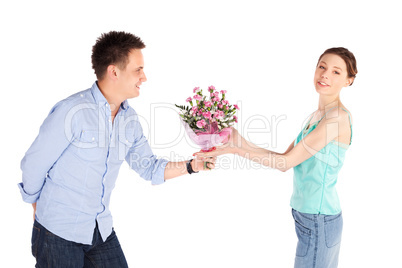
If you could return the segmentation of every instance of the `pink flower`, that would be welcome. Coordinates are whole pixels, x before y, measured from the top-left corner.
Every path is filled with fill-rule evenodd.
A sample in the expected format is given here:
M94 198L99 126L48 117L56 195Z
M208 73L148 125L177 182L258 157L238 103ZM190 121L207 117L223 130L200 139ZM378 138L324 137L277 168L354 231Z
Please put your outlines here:
M237 124L238 121L237 118L238 120L237 116L233 116L234 119Z
M240 110L238 106L238 105L235 104L233 105L235 109Z
M193 106L191 109L192 112L194 113L198 111L198 107L197 106Z
M196 124L198 128L203 128L206 124L205 120L203 119L199 121L196 123Z
M229 101L227 100L222 100L222 104L227 105L229 104Z
M223 119L224 115L223 111L218 110L218 111L215 112L214 117L216 119Z
M207 119L211 119L211 112L208 111L201 114Z
M189 97L186 99L186 102L190 102L192 99L193 98Z
M220 100L220 98L218 97L214 97L212 100L212 101L217 102L221 101Z
M223 94L226 94L228 92L225 90L221 90L222 95Z
M194 95L193 98L196 100L202 100L202 97L201 96L197 94L198 95Z
M204 102L205 107L211 107L212 105L213 104L209 101L205 101L207 102Z
M224 105L220 104L217 106L221 109L224 107L222 106Z
M211 85L212 86L209 86L208 90L210 91L213 90L211 91L215 90L215 87Z
M199 87L195 87L193 90L193 93L195 93L199 91L201 89Z
M219 92L213 92L209 95L212 97L219 97Z

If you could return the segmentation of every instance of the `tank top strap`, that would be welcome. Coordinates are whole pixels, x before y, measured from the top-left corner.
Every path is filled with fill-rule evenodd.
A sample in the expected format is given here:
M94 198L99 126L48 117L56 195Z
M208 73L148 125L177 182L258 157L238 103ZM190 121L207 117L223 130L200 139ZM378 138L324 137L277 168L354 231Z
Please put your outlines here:
M350 144L348 145L350 145L352 141L352 137L353 133L352 126L351 116L349 112L350 111L348 111L345 109L341 107L341 109L345 111L345 113L346 111L349 117L349 119L351 131Z
M324 115L319 121L321 121L329 112L335 108L339 108L338 107L345 111L346 112L347 112L349 119L351 131L350 144L348 145L351 145L352 139L352 133L353 135L352 126L351 116L349 112L350 111L348 111L345 109L341 107L337 106L336 106L332 108L327 111Z

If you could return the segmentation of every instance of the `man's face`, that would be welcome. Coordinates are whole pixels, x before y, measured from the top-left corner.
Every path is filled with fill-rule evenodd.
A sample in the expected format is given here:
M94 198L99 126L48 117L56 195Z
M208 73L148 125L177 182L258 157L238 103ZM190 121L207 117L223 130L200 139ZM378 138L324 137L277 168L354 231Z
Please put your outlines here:
M123 71L117 67L118 83L118 87L116 94L118 94L122 99L126 99L138 97L140 93L140 87L143 82L147 81L143 68L144 68L144 61L142 53L140 49L131 50L129 54L129 60L126 67Z

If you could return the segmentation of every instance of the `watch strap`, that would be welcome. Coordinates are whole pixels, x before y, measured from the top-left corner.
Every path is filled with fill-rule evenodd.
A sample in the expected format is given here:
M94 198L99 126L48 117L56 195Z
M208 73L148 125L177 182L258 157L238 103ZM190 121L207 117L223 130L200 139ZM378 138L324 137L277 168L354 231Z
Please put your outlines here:
M189 174L196 173L198 173L198 170L197 172L192 169L191 163L193 160L194 159L190 159L186 164L187 170Z

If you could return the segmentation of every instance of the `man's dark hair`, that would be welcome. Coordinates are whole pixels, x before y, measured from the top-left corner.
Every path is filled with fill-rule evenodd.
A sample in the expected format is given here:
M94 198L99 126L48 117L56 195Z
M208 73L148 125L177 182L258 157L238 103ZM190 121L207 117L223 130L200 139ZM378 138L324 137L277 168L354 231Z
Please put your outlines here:
M98 80L103 79L107 69L108 65L117 65L120 69L124 70L128 63L128 56L131 50L136 49L142 49L146 47L142 40L138 37L130 33L122 32L112 31L107 33L103 33L97 40L95 44L92 49L92 68L93 68Z

